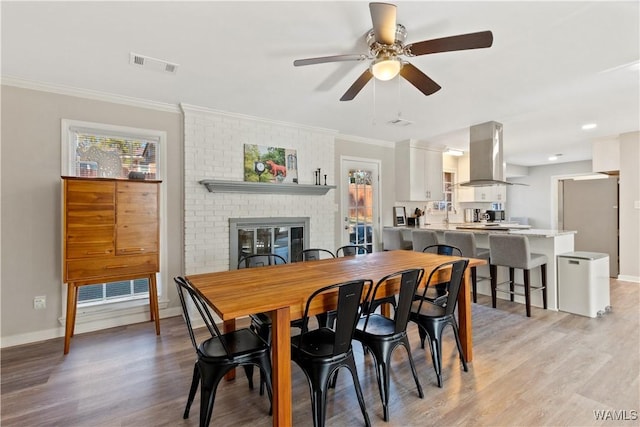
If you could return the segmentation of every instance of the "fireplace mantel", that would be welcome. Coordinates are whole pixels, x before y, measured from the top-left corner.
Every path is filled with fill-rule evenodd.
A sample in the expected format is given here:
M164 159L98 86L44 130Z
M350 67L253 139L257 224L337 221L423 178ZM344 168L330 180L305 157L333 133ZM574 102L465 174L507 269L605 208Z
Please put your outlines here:
M247 193L264 193L285 194L308 195L325 195L331 189L335 189L337 186L327 185L282 184L278 184L238 181L230 181L206 179L198 182L207 188L209 192L224 192Z

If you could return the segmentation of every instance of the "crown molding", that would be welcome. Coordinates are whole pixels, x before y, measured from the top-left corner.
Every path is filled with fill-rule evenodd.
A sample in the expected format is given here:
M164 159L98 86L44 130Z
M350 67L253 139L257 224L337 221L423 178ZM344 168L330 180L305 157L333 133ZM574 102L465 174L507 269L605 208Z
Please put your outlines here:
M342 141L345 142L353 142L386 147L394 148L396 144L394 141L390 141L368 138L352 135L340 134L336 136L336 142Z
M1 76L1 84L26 89L35 90L101 101L115 103L129 106L156 110L165 112L178 113L182 113L178 105L153 101L137 98L86 89L44 82L28 80L11 76Z
M327 134L333 136L337 135L338 131L326 128L316 127L300 124L275 120L254 116L238 113L231 112L193 105L190 104L180 103L180 107L183 113L191 113L220 115L222 116L239 119L255 121L279 126L288 127L313 132Z

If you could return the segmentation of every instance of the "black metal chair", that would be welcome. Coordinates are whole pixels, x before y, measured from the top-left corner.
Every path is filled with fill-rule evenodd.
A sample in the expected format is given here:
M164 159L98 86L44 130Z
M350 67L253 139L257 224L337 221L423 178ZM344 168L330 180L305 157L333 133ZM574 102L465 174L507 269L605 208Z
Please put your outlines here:
M362 343L364 347L368 348L373 355L376 363L376 376L383 407L383 416L385 421L389 421L389 371L391 363L391 356L394 350L401 345L405 347L420 399L424 397L423 391L418 378L411 352L406 330L409 319L413 297L424 273L424 269L409 269L391 274L381 279L374 288L371 300L375 300L379 286L388 281L399 280L398 304L392 319L369 311L359 321L354 334L354 338Z
M445 303L447 298L447 287L446 283L439 283L428 290L427 294L422 293L416 294L414 299L417 300L423 298L430 302L441 305ZM455 256L462 256L462 252L458 247L446 244L434 244L424 248L422 252L429 253L435 253L440 255Z
M217 387L221 379L231 370L239 366L243 366L249 380L250 388L253 388L250 372L254 371L252 366L258 366L265 379L269 398L272 403L271 367L269 346L263 339L250 329L246 328L227 333L221 334L205 302L184 278L176 276L175 281L189 335L197 354L197 360L194 366L192 382L183 418L187 419L199 382L201 390L200 417L199 426L206 427L210 423ZM190 312L187 306L188 299L192 302L199 313L211 336L198 345L196 341L193 329Z
M457 322L454 313L465 270L469 261L465 259L442 263L431 272L425 284L424 294L426 294L432 282L447 270L450 270L450 278L447 284L447 299L443 306L432 303L423 298L413 302L410 316L410 320L417 324L421 342L421 347L424 348L424 342L428 335L433 364L437 376L438 386L442 388L441 359L442 361L441 347L442 333L445 326L451 325L453 330L459 355L464 371L468 370L462 350Z
M336 251L335 255L338 257L351 256L369 253L365 246L357 245L344 245L346 246L339 247Z
M315 291L308 299L305 306L302 330L300 335L293 337L291 343L292 347L291 352L292 360L302 369L306 376L310 387L314 427L321 427L325 426L326 400L330 379L335 376L340 368L345 367L351 372L358 400L367 427L371 425L366 409L358 377L351 344L355 328L359 317L363 291L366 284L370 292L371 280L358 280L328 286ZM337 313L337 322L335 330L322 326L312 330L308 329L309 310L316 298L322 297L328 293L337 293L337 302L335 306Z
M335 258L334 253L326 249L315 248L313 249L305 249L298 254L296 261L311 261L318 260L322 259Z
M306 249L300 252L297 260L298 262L307 261L314 261L322 259L330 259L335 258L335 255L329 250L317 248L312 249ZM334 323L335 319L335 311L330 311L326 313L320 313L316 315L317 323L328 327L332 327ZM294 326L300 327L301 323L295 323Z
M263 267L261 266L286 264L287 262L285 258L279 255L272 253L267 253L263 254L252 254L246 255L240 258L237 268L239 269L244 268Z
M287 263L284 257L273 253L267 253L263 254L251 254L241 257L238 263L238 269L245 268L254 268L272 265L279 265ZM271 342L271 319L269 315L265 313L250 314L251 324L250 328L266 341L270 346ZM264 395L264 389L265 381L261 372L260 379L260 395ZM291 326L298 327L302 326L300 321L293 321ZM248 371L249 374L252 370Z
M457 247L451 245L445 244L433 244L435 245L430 245L424 248L421 252L430 253L435 253L441 255L458 256L462 256L462 251Z

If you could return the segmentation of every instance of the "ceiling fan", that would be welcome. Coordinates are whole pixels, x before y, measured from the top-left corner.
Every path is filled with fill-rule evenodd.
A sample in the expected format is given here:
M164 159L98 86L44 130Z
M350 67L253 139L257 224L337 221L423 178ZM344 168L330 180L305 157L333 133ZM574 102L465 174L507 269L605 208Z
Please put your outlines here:
M364 71L339 100L344 101L351 101L373 77L383 81L392 79L398 74L408 81L425 95L430 95L441 89L439 85L416 67L401 58L401 56L411 57L435 53L491 47L493 40L493 36L491 30L422 41L404 45L407 32L404 26L396 23L396 6L392 4L375 2L369 4L373 27L367 34L366 39L369 49L369 54L349 54L294 60L294 66L300 66L331 62L372 60L370 67Z

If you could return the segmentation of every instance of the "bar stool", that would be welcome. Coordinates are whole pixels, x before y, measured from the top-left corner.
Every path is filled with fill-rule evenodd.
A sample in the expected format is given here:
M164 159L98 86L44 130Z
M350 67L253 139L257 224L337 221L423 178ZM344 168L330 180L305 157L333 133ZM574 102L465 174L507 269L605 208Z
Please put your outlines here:
M437 233L431 230L412 230L412 240L413 250L418 252L422 252L426 247L438 244L438 240Z
M514 302L514 295L524 295L525 299L526 313L527 317L531 317L531 313L530 294L531 290L541 290L543 298L543 307L547 309L546 269L546 265L548 261L546 255L533 253L530 252L529 242L527 236L494 234L489 234L491 287L492 295L492 306L496 309L496 295L498 291L505 292L510 294L510 300ZM530 270L539 266L541 267L541 286L530 286ZM509 280L505 282L497 283L497 266L509 267ZM515 283L515 268L523 269L524 285ZM524 286L524 294L516 293L514 287L515 286ZM509 290L499 289L497 285L501 285L509 283Z
M460 249L464 257L483 259L489 261L489 257L490 253L489 249L481 249L477 248L476 243L475 236L473 232L444 231L444 237L445 243L449 245L454 246ZM471 267L472 293L473 302L477 303L477 267ZM481 277L480 280L485 280L490 279L490 277Z
M402 229L394 228L383 228L383 250L412 250L412 243L403 239Z

